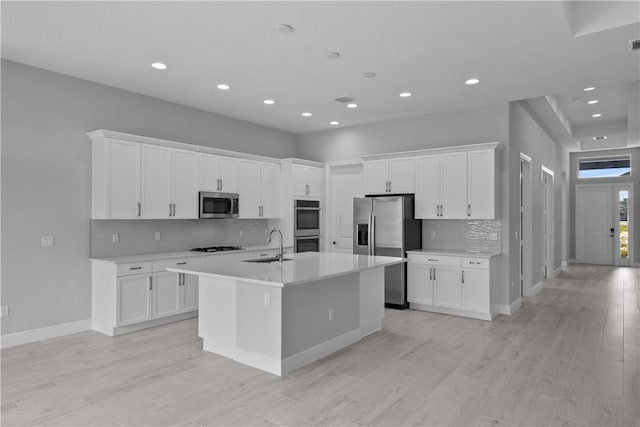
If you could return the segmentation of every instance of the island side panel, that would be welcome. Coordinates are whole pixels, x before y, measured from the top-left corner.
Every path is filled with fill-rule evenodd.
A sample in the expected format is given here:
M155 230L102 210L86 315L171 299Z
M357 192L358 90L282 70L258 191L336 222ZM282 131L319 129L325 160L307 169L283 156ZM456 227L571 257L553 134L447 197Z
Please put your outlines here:
M360 272L360 330L363 337L375 332L381 330L384 316L384 307L385 289L384 285L385 275L385 267L367 270Z
M351 274L283 288L282 303L282 343L283 373L287 373L323 357L357 341L361 338L360 321L359 272Z
M199 278L199 305L198 334L203 340L203 349L230 358L235 358L236 350L236 280L209 277L202 275Z
M282 353L281 337L282 333L282 288L246 282L238 280L236 284L236 351L235 360L241 363L258 368L277 375L282 375L281 365Z

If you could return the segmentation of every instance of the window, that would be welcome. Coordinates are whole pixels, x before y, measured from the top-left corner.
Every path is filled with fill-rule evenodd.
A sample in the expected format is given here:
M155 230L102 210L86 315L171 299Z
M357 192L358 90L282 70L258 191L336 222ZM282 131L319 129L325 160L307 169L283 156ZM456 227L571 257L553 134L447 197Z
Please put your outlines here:
M582 179L595 178L605 178L629 176L631 175L631 161L630 156L625 156L623 157L591 159L578 159L578 178Z

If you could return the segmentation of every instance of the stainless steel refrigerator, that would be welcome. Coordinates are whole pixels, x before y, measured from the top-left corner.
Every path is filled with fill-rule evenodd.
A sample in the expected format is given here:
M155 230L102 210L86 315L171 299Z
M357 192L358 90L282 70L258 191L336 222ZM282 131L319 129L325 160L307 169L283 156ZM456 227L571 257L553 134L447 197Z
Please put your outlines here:
M414 219L414 195L403 195L401 196L383 196L359 198L354 198L354 240L353 244L354 254L405 257L407 250L422 248L422 225L420 220ZM407 307L406 288L406 262L398 265L390 266L385 268L385 306L403 309Z

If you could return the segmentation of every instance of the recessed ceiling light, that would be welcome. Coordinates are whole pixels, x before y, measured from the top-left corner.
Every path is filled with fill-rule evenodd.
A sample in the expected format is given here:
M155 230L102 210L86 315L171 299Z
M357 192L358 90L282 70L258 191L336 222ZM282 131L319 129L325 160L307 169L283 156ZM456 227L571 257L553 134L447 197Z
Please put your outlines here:
M302 116L307 117L311 117L312 115L312 113L308 112L304 112L303 111Z
M594 113L596 114L592 114L593 119L594 118L598 118L602 116L602 114L600 113Z
M325 57L328 59L336 59L340 57L342 55L338 52L332 51L325 53Z
M357 108L358 106L358 104L354 103L350 103L346 105L348 109L349 108Z
M592 91L596 89L595 87L588 87L584 88L584 91Z
M165 70L169 67L167 65L161 62L154 62L150 65L155 69L160 70Z
M279 24L277 27L278 31L282 33L289 33L293 32L294 28L290 25L286 24Z
M401 97L406 98L412 96L412 93L410 92L403 92L398 95Z
M592 138L594 139L592 140L606 140L607 138L607 136L597 136Z
M217 87L218 89L223 90L229 90L230 88L231 87L227 84L218 84Z
M266 99L262 102L267 105L271 105L275 104L275 101L271 99Z
M337 121L332 121L328 123L331 125L335 125L333 126L338 125L339 125L339 122Z
M588 101L588 104L596 104L600 101L596 100L592 100Z
M479 79L475 78L471 78L465 81L466 86L467 85L474 85L478 83L479 83Z
M370 72L365 72L367 73L363 73L363 77L369 79L374 78L376 77L376 73Z

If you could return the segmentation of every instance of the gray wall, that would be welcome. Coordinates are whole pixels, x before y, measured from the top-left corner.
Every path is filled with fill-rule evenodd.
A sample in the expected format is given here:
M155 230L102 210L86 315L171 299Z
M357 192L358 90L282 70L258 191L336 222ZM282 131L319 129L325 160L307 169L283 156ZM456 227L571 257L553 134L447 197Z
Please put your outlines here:
M447 112L368 124L320 132L304 134L300 136L299 153L300 157L319 161L331 161L357 158L364 155L473 144L496 141L504 143L500 157L502 194L501 198L502 208L501 230L509 230L509 199L507 190L509 186L509 104L504 103ZM500 303L505 304L510 301L508 286L509 272L505 266L502 279L504 285ZM502 240L498 243L502 248L504 265L509 266L508 233L500 233ZM434 241L429 243L432 248L439 245L446 246L447 242ZM423 223L423 230L430 230L431 225ZM423 235L425 243L429 242Z
M640 187L640 148L635 148L631 149L606 150L575 153L571 153L570 158L570 204L569 219L570 223L569 232L569 259L576 259L575 234L575 189L576 184L629 183L633 183L633 206L632 213L634 221L635 230L632 230L634 258L631 262L640 263L640 234L638 231L638 221L640 210L640 198L637 191ZM577 180L577 171L578 159L584 157L592 157L616 155L620 155L629 154L632 156L632 173L631 177L626 177L599 179L595 178Z
M91 145L85 133L100 128L280 158L297 156L297 135L198 110L13 62L2 60L1 67L2 155L1 159L2 235L1 305L10 305L10 317L3 319L1 334L11 333L86 319L90 318L90 288L89 245L91 194ZM40 248L40 236L55 235L55 248Z
M519 172L520 156L521 152L531 157L532 215L532 259L531 284L535 285L542 280L542 251L541 240L534 237L542 235L541 193L541 169L543 165L554 172L554 232L555 236L554 259L554 269L560 268L562 260L567 260L567 254L563 252L563 239L567 238L567 225L562 223L563 213L568 207L568 201L563 199L562 192L564 172L568 170L568 153L548 135L533 117L525 103L521 102L511 102L509 108L510 173L509 184L509 197L512 201L509 208L511 221L507 233L511 241L509 258L510 262L510 288L511 302L515 301L520 295L519 286L519 242L515 237L515 233L520 231L519 201L520 195Z
M304 134L300 136L299 154L302 158L320 161L331 161L357 158L363 155L370 154L397 152L429 148L471 144L496 141L508 142L508 104L504 103L474 108L381 122L326 131Z

